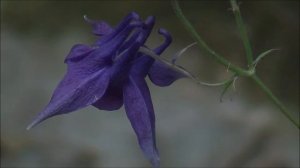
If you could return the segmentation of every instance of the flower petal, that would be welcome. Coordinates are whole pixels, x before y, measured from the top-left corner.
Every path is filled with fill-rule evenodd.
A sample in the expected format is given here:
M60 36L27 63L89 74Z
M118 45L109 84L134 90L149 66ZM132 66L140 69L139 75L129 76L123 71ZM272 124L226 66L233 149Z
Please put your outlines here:
M144 36L140 42L140 43L144 44L149 36L152 30L155 23L155 18L154 16L151 16L147 17L147 18L144 23L143 32L143 36Z
M134 20L137 21L139 19L139 15L135 12L131 12L126 16L125 16L121 22L115 27L115 31L116 32L112 33L112 36L116 34L129 24L130 22Z
M100 36L110 34L113 30L113 28L107 23L103 21L97 21L89 19L85 14L84 19L85 21L92 25L93 29L93 33L96 35Z
M74 61L75 62L79 61L86 56L93 51L93 50L94 49L89 46L81 44L76 44L78 45L74 45L71 50L67 57L66 57L64 62L66 63L70 61Z
M123 96L122 91L123 93L122 87L110 85L103 96L99 100L94 103L93 102L93 106L101 110L106 110L110 111L117 110L122 107L123 103Z
M106 58L107 54L103 54L100 49L89 49L88 46L80 45L75 45L71 50L65 61L68 65L67 72L64 77L54 91L51 101L55 101L55 100L60 98L66 94L66 91L70 91L73 90L83 81L90 78L90 76L91 76L99 71L101 71L109 66L109 59ZM89 52L80 52L81 50L85 50ZM92 50L91 52L87 50Z
M135 28L143 26L142 25L142 23L138 22L134 22L132 23L131 23L126 26L116 34L115 35L114 37L110 39L105 43L103 45L91 47L86 45L78 44L74 46L73 47L68 55L65 60L66 63L75 62L77 62L92 52L90 51L97 51L92 53L95 55L89 57L89 59L102 59L108 57L106 56L112 57L118 49L124 42L129 35ZM98 64L99 60L93 60L95 64Z
M107 53L114 53L111 58L112 60L113 58L113 57L117 52L121 46L123 44L130 34L134 29L142 26L143 24L140 22L132 22L122 29L122 31L121 31L112 38L105 43L101 45L99 45L99 48Z
M49 103L44 110L40 113L38 115L34 120L27 128L28 129L36 125L46 119L56 115L68 113L90 105L95 102L104 95L109 83L110 79L110 74L106 68L103 69L92 74L85 78L79 80L77 75L73 73L68 72L65 77L58 86L51 99Z
M151 81L155 84L159 86L168 86L178 79L185 77L187 77L185 75L176 71L175 71L168 66L161 62L157 61L155 61L152 65L150 69L148 74ZM165 37L165 40L163 44L158 47L154 49L154 52L159 55L169 46L172 41L172 38L170 34L164 29L160 29L159 32L161 34Z
M149 77L152 82L157 85L162 87L171 85L174 81L178 80L178 79L186 77L187 76L183 74L172 69L163 63L156 61L155 61L150 69L149 73Z
M124 93L123 91L124 99L124 103L127 116L130 121L133 128L137 136L138 141L141 148L146 157L149 159L153 166L158 167L159 165L159 155L156 147L155 136L155 119L153 107L149 90L144 78L132 76L130 76L128 82L124 86Z
M122 52L132 44L141 33L144 33L145 38L144 39L144 40L140 42L143 44L144 44L151 32L155 23L155 17L151 16L149 16L144 23L144 27L143 27L140 29L136 30L132 36L131 34L131 37L126 41L124 43L121 47L119 52L121 53Z
M46 119L55 115L61 114L68 113L87 106L92 104L99 100L105 93L108 87L111 77L112 67L110 58L115 54L115 50L117 50L121 44L125 41L127 37L134 28L142 25L139 23L130 23L112 39L98 48L93 50L91 53L87 54L90 49L86 46L81 45L73 47L66 61L68 65L68 69L67 73L64 78L59 85L55 90L49 104L43 112L39 114L37 118L29 127L29 128ZM134 45L135 49L131 49L135 54L138 49L138 45Z
M135 41L138 41L140 45L141 44L144 44L151 32L155 22L155 18L152 16L150 16L146 19L144 28L143 29L136 32L130 37L130 39L125 42L124 43L121 47L120 50L124 50L125 49ZM141 53L138 53L135 60L133 60L132 67L130 73L133 74L139 75L144 77L146 76L151 65L153 61L154 60L150 57L146 56Z
M133 12L130 13L124 18L123 19L110 34L105 35L100 38L100 40L96 41L96 45L100 45L101 47L101 45L106 43L106 42L112 38L113 38L118 34L133 21L137 22L141 22L140 23L142 22L137 19L139 19L139 15L137 13Z
M166 30L162 28L161 27L158 31L158 32L161 36L162 34L164 38L165 38L163 44L162 44L156 48L154 50L155 53L159 55L170 45L172 41L172 37L170 33Z
M126 49L128 50L123 52L122 51L121 56L117 56L113 66L114 67L114 71L113 76L116 78L124 78L124 76L128 75L128 71L130 68L132 64L132 62L138 54L137 54L139 49L147 39L152 29L152 28L150 25L148 28L140 32L138 36L134 36L135 38L132 43L130 49ZM154 19L152 18L148 19L150 20Z
M131 73L134 74L146 77L146 76L149 72L149 70L156 59L153 59L153 58L142 53L141 54L140 52L138 57L133 64L133 66L131 70ZM159 55L160 54L169 46L172 41L171 35L164 29L159 29L159 34L163 35L165 38L164 43L158 47L154 49L154 52Z
M130 62L134 57L138 51L139 48L141 44L137 42L138 38L137 36L135 40L128 49L119 56L120 58L110 67L111 75L111 83L105 94L96 102L92 105L101 110L116 110L120 108L123 104L123 95L122 87L124 83L124 82L128 77L128 73L131 66Z
M100 69L104 66L113 64L112 63L112 59L116 53L116 50L123 44L127 37L131 32L134 28L142 26L140 23L131 23L121 31L113 38L106 43L102 45L95 48L90 47L85 45L75 45L71 50L69 54L64 61L69 65L69 69L70 68L78 69L78 71L85 72L92 72L97 71L100 67Z

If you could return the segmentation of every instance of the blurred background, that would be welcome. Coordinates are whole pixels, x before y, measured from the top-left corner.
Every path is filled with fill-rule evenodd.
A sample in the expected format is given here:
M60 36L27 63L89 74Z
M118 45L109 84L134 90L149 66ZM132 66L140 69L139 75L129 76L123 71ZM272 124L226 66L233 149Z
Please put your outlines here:
M1 167L146 167L150 166L138 146L135 135L127 119L123 108L114 112L100 111L93 107L89 107L74 113L51 118L32 130L26 131L26 127L37 113L47 104L55 87L65 73L66 67L63 61L72 46L77 43L92 44L96 38L91 32L91 27L82 19L85 13L90 19L103 20L115 25L129 12L136 11L144 18L150 15L156 16L157 20L153 33L147 42L149 47L154 47L162 43L162 38L156 31L161 27L165 28L173 34L174 42L162 56L169 58L179 50L194 42L174 14L169 1L127 1L1 1ZM157 141L163 167L299 167L299 130L287 120L254 83L244 78L239 78L236 83L236 91L230 90L220 103L221 87L212 87L200 86L187 79L181 79L169 87L161 88L149 83L157 119ZM255 56L271 48L280 48L258 63L257 73L262 79L296 117L299 117L299 1L242 1L240 4L241 12L247 27ZM235 64L245 67L245 54L228 1L185 1L180 3L184 13L210 46ZM192 47L177 62L204 81L214 83L228 78L231 74L223 67L216 63L204 52L197 47Z

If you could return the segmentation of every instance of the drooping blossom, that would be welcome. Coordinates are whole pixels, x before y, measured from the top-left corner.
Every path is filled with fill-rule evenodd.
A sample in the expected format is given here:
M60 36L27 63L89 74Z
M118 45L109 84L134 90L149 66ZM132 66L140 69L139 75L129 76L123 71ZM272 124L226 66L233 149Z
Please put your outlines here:
M48 105L37 116L34 120L28 127L28 129L51 117L72 112L91 105L101 110L106 110L110 111L119 109L124 105L127 116L137 136L140 147L145 155L154 167L159 167L159 156L155 139L155 117L149 89L145 80L148 75L153 83L159 86L167 86L176 80L185 76L167 67L168 66L139 51L139 47L146 47L145 43L153 28L155 21L153 16L149 17L143 22L136 13L133 12L128 15L114 28L104 21L95 21L85 18L86 21L92 25L94 34L100 37L92 46L81 44L75 45L64 60L68 67L65 75L56 88ZM164 42L152 51L159 55L170 45L172 39L169 33L164 29L159 29L159 33L165 38Z

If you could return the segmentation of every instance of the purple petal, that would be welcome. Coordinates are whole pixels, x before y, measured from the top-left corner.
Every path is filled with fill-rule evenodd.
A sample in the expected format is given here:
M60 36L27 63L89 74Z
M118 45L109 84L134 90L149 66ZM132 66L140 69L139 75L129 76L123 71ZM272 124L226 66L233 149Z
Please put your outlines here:
M103 96L108 86L110 78L110 74L107 69L103 68L103 69L94 73L90 75L85 78L80 77L71 71L68 72L58 86L54 93L52 98L49 103L44 110L40 113L38 115L34 120L26 129L29 129L36 125L44 120L56 115L68 113L82 108L92 104L93 103Z
M133 128L137 136L138 141L141 148L146 157L149 159L153 166L158 167L159 165L159 157L158 152L156 147L155 136L155 119L153 107L149 90L145 81L144 78L130 76L128 82L124 86L124 103L127 116L130 121Z
M93 29L93 33L96 35L100 36L110 34L113 30L113 28L107 23L103 21L97 21L89 19L86 15L84 17L85 21L92 25Z
M132 12L126 16L111 33L107 35L104 35L101 39L96 42L97 45L101 46L101 45L106 43L106 42L112 38L113 38L118 34L133 21L139 22L141 21L138 21L139 17L137 13L133 12Z
M123 103L123 92L122 88L121 88L117 86L110 85L101 99L100 99L94 103L92 105L101 110L106 110L111 111L116 110L122 107Z
M80 82L88 78L99 71L101 71L106 68L109 64L109 58L106 58L110 55L103 52L102 52L101 48L97 49L93 49L90 47L83 45L75 45L71 50L66 59L65 60L68 66L67 71L63 79L59 84L55 90L51 99L51 101L54 100L58 99L63 96L66 92L66 91L74 89L80 84Z
M111 83L109 87L103 97L93 104L96 107L101 110L116 110L120 108L123 104L123 94L122 87L124 83L124 81L128 79L128 74L131 64L129 63L134 57L138 51L139 47L140 47L140 43L138 42L134 42L129 48L118 57L120 57L112 66L110 72L111 70ZM137 41L138 37L136 37L136 41Z
M151 57L141 53L139 53L139 58L137 58L133 64L131 71L132 74L135 74L146 77L146 76L149 72L150 67L151 67L155 60ZM163 44L158 47L154 49L154 52L159 55L171 44L172 40L171 35L164 29L159 29L158 33L162 35L166 38L165 39L163 43Z
M114 83L121 85L125 82L123 81L126 80L128 76L129 71L132 63L131 63L137 54L138 51L141 45L142 44L137 41L138 40L138 36L136 40L133 44L132 43L130 48L129 48L120 55L114 63L112 69L112 77L114 81Z
M113 38L108 41L104 44L100 46L96 47L91 47L86 45L78 44L72 47L72 48L65 60L65 63L69 64L71 67L74 63L76 65L73 65L77 68L83 66L88 67L86 68L94 69L95 65L97 67L101 67L104 65L110 64L112 63L112 59L115 54L116 51L124 42L133 29L137 27L142 26L140 23L132 23L128 25Z
M94 51L92 50L94 49L89 46L81 44L76 44L78 45L74 45L71 50L67 57L66 57L64 62L66 63L70 61L79 61L86 56L92 51Z
M69 66L69 68L73 68L83 72L88 72L86 73L94 72L100 69L104 66L113 64L112 59L114 56L119 47L123 44L127 37L134 28L141 26L141 24L139 23L131 23L121 31L113 38L106 43L98 47L94 47L94 48L84 45L75 45L71 50L69 54L66 58L65 61Z
M68 113L87 106L94 103L101 98L104 94L108 86L111 76L111 64L109 59L114 55L115 51L123 42L130 33L132 29L139 25L135 23L131 23L125 28L116 36L111 40L96 49L91 49L87 46L79 45L73 47L70 53L67 57L66 61L68 65L68 71L64 78L60 83L58 87L56 88L49 104L43 112L41 112L31 125L27 128L29 128L50 117L60 114ZM133 51L137 50L139 45L136 45Z
M150 69L149 73L149 77L152 82L157 85L162 87L171 85L174 81L178 80L178 79L186 77L185 75L174 70L169 67L163 63L156 61L155 61Z
M121 53L122 52L130 46L136 39L136 38L142 34L143 34L144 39L142 39L144 40L140 42L143 44L144 44L151 32L153 28L155 21L155 17L151 16L149 16L146 20L144 24L145 24L143 28L141 29L136 30L132 36L125 42L124 43L121 47L119 52Z
M155 61L152 65L150 69L148 74L151 81L155 84L159 86L168 86L178 79L185 77L187 77L185 75L176 71L172 69L168 66L161 62L157 61ZM171 35L164 29L160 29L159 32L161 34L165 37L165 40L163 44L158 47L154 49L154 52L159 55L169 46L172 41Z
M129 24L130 22L134 20L137 21L139 19L139 15L137 13L133 12L130 13L122 19L122 20L115 28L115 30L113 34L112 35L112 36L116 34Z
M139 41L140 44L144 44L151 32L155 22L155 18L152 16L151 16L147 18L145 22L145 25L142 31L138 32L135 33L129 40L125 42L121 48L121 50L127 48L131 43L135 41ZM138 74L145 77L146 76L151 65L153 61L153 59L147 56L143 56L143 54L139 53L137 57L134 61L130 73Z
M149 16L145 21L144 25L145 25L143 29L144 30L143 32L143 36L141 41L140 41L143 45L149 36L152 30L155 23L155 17L153 16Z
M130 47L130 44L131 46L133 42L134 43L139 35L142 33L141 30L137 29L129 38L129 39L124 42L118 51L118 53L121 53Z
M114 53L114 55L115 55L121 46L130 34L135 28L143 26L141 22L132 22L122 29L122 31L121 31L112 38L105 43L101 45L99 45L99 49L100 47L102 51L103 49L103 52L110 53L108 54ZM113 54L112 57L110 58L113 58Z
M165 39L163 43L164 44L162 44L158 47L154 49L154 52L158 55L159 55L170 45L172 41L172 37L168 31L162 28L160 28L158 32L159 34L163 35Z

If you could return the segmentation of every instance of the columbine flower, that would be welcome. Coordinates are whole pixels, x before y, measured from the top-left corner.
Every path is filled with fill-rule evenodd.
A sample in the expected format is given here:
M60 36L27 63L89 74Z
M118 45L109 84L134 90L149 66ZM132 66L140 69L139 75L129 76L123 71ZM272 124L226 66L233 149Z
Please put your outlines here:
M159 166L159 157L155 140L155 117L149 89L146 83L145 78L148 74L151 81L157 85L162 86L167 86L183 75L170 69L165 65L138 51L141 46L146 47L144 44L150 34L155 22L154 17L148 17L145 22L141 21L136 13L131 13L122 20L117 27L113 28L108 24L102 21L93 21L85 17L86 21L93 25L93 34L101 37L97 40L93 46L78 44L73 47L64 62L68 65L67 72L64 77L55 90L49 103L45 108L28 127L28 129L53 116L72 112L90 105L102 110L118 110L124 103L126 113L137 136L139 144L146 157L150 160L153 166ZM165 29L159 29L159 33L165 37L165 42L153 50L159 56L170 44L172 40L170 35Z

